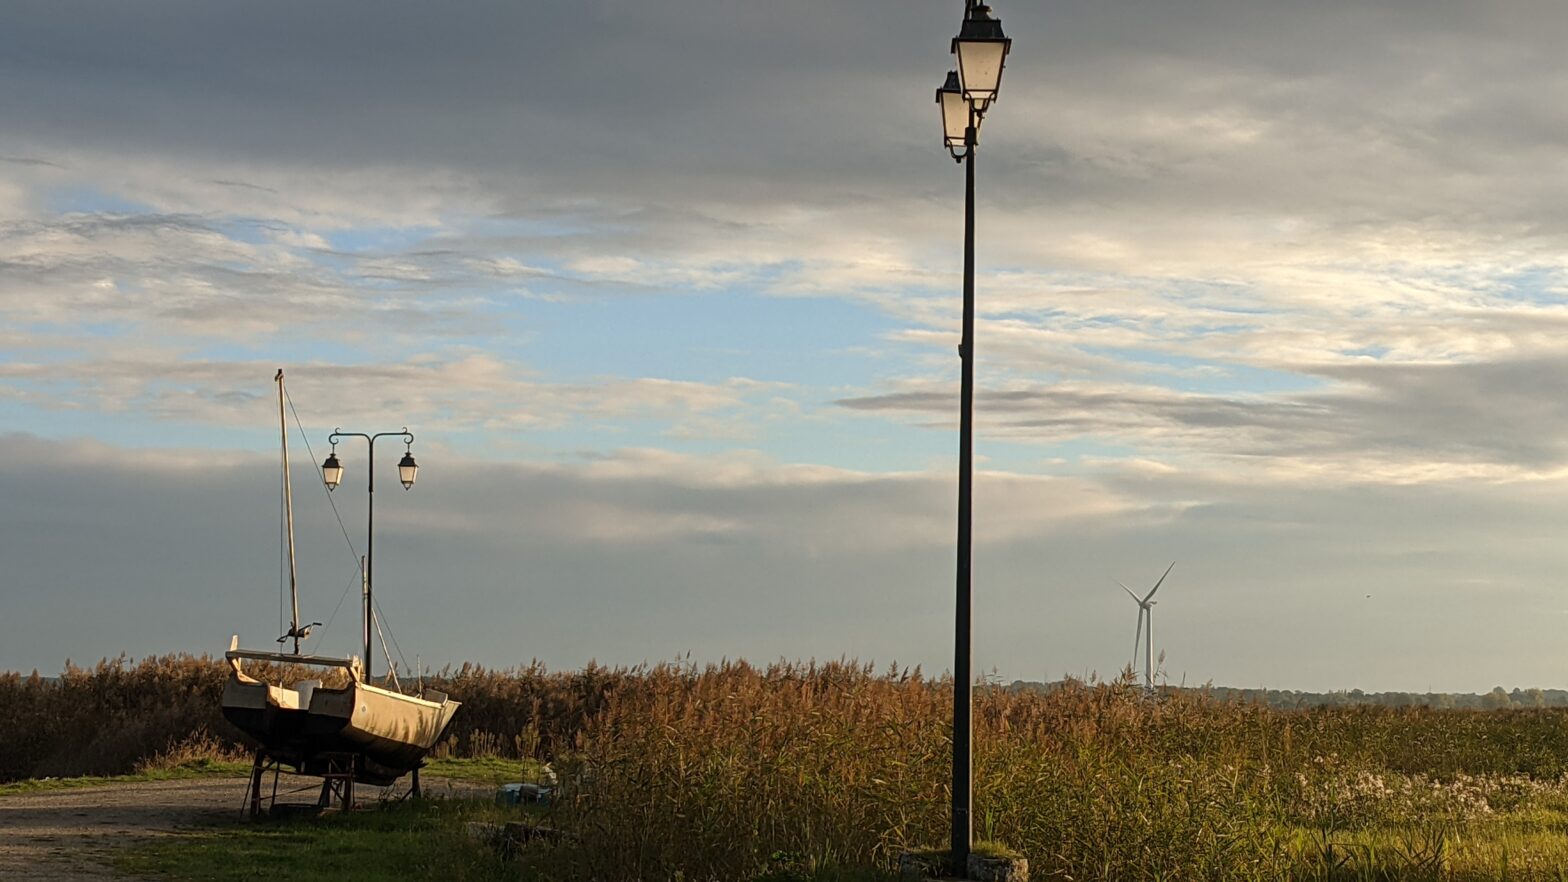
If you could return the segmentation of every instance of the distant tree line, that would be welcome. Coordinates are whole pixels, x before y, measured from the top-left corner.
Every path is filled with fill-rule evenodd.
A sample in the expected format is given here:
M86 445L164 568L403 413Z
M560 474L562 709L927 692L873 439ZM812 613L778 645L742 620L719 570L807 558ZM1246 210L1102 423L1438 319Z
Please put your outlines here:
M1532 688L1507 690L1500 685L1485 693L1387 692L1368 692L1358 689L1317 692L1217 686L1181 687L1161 686L1161 691L1206 695L1216 700L1265 705L1271 709L1284 710L1332 707L1367 706L1489 710L1516 708L1551 708L1568 707L1568 690ZM1010 690L1050 692L1076 680L1047 683L1018 680L1011 683Z

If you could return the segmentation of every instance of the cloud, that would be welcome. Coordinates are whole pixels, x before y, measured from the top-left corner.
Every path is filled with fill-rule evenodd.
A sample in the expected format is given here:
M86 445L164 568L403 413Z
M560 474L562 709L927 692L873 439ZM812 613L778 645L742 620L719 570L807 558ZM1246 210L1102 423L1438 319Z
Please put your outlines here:
M1284 468L1377 463L1375 470L1333 470L1334 481L1440 479L1441 467L1483 467L1494 477L1524 478L1558 474L1568 466L1568 415L1561 378L1568 375L1568 354L1560 353L1492 362L1407 364L1370 361L1314 367L1311 373L1333 382L1326 389L1271 395L1227 395L1175 391L1156 386L1085 382L984 389L977 394L976 409L981 430L995 437L1050 442L1093 436L1191 459L1295 461ZM957 408L953 390L913 383L903 390L842 399L836 403L851 410L950 418Z
M448 656L502 659L532 641L561 661L674 653L922 655L946 638L951 481L909 468L937 456L905 423L951 429L963 175L940 151L932 101L958 11L945 4L729 4L592 0L567 6L150 2L112 9L65 0L10 9L1 37L0 404L7 422L52 438L82 479L70 487L37 440L7 442L56 487L7 471L8 526L31 593L0 603L65 620L43 595L59 583L105 616L74 653L123 640L112 619L165 605L218 632L241 597L234 569L269 570L269 524L217 499L266 496L261 461L192 474L162 460L194 434L214 448L271 419L265 380L281 360L311 422L408 419L452 470L386 517L420 555L404 562L434 597L419 612ZM981 441L997 454L983 480L981 580L998 660L1015 670L1107 668L1094 584L1180 559L1199 615L1168 629L1199 673L1287 676L1310 665L1330 685L1360 685L1363 668L1402 688L1428 667L1498 680L1550 662L1546 637L1508 638L1512 655L1454 661L1432 647L1479 646L1508 632L1498 608L1540 605L1564 451L1562 328L1568 314L1565 14L1546 2L1069 2L997 7L1016 46L977 158ZM1451 609L1414 635L1400 612L1345 611L1334 591L1371 584L1440 584ZM81 432L145 442L152 456L61 441ZM129 646L189 647L189 633L164 630ZM1320 635L1364 649L1322 660ZM1274 620L1313 622L1275 646ZM806 318L781 328L770 297Z
M675 2L649 10L602 1L575 6L570 16L483 3L460 15L429 8L319 11L288 3L198 15L169 2L85 27L69 5L22 10L9 33L9 75L23 83L5 106L17 154L57 164L36 188L90 180L165 215L248 216L315 231L367 226L429 227L460 262L509 258L537 268L548 253L587 283L663 288L757 285L773 292L868 298L906 316L927 306L913 295L952 285L960 178L935 149L927 86L941 73L953 11L882 4L847 11L821 4L776 11ZM1022 298L1039 303L1057 287L1027 278L1037 268L1108 275L1100 291L1135 279L1175 322L1244 300L1277 313L1346 316L1393 278L1469 266L1468 286L1554 263L1564 253L1559 196L1550 184L1564 82L1552 66L1551 16L1450 10L1440 21L1416 4L1248 5L1209 0L1174 14L1151 7L1098 9L1083 3L1002 11L1018 42L1004 100L988 126L982 182L983 265L1024 272ZM367 277L440 285L453 279L419 254L370 256ZM1178 298L1171 287L1217 281L1231 290ZM694 40L693 27L710 40L707 54L667 50ZM990 295L1008 283L1004 273L982 281Z
M778 407L778 385L739 378L714 384L656 378L602 378L594 382L566 383L542 381L522 367L482 352L427 353L396 362L363 364L315 363L288 367L291 397L303 403L302 417L314 428L384 421L386 413L438 435L482 431L500 433L519 428L556 428L574 421L611 420L655 420L678 430L693 418L708 426L721 419L759 420ZM15 362L0 364L0 381L10 385L15 395L41 409L86 407L123 415L141 414L181 424L249 428L275 421L275 394L269 380L275 365L270 362L192 359L176 352L148 349L122 356L58 362Z
M1076 479L983 472L977 486L975 594L977 664L1012 678L1115 670L1124 664L1132 609L1113 582L1150 580L1178 561L1162 597L1160 643L1173 679L1318 688L1483 689L1548 665L1556 652L1555 528L1565 516L1561 480L1509 486L1451 478L1443 487L1310 483L1291 490L1231 473L1114 462ZM953 485L950 473L879 474L777 462L761 456L683 457L656 450L628 450L575 463L495 462L427 455L414 490L377 493L377 595L402 648L435 665L464 659L503 665L537 657L557 666L670 658L854 656L947 668L951 636ZM12 435L0 437L0 553L9 564L0 617L31 623L0 646L0 667L55 669L64 659L222 647L233 630L250 644L269 644L278 618L278 471L273 456L205 450L149 450ZM296 473L295 493L303 610L332 623L315 649L331 654L357 651L351 602L332 615L341 595L358 588L354 552L363 550L363 475L355 471L332 498L357 548L346 548L319 486ZM1413 629L1410 610L1428 610Z
M768 608L806 628L826 621L790 614L802 599L849 591L821 610L850 604L875 616L889 587L862 581L867 566L912 576L911 561L949 558L952 512L949 480L925 473L878 475L832 468L781 464L756 455L695 458L654 450L630 450L573 464L484 462L451 456L423 457L420 482L409 495L394 493L378 503L378 589L396 626L420 635L426 658L512 660L518 651L565 660L575 644L607 660L719 645L690 630L670 634L671 646L649 631L618 647L615 633L634 633L637 621L670 622L716 600L719 619L784 651L791 641L752 613ZM138 451L92 442L49 442L27 435L8 435L0 471L2 547L16 567L2 611L10 621L30 616L54 620L116 583L106 605L90 607L64 647L9 643L0 664L23 665L26 657L122 646L133 652L189 644L200 633L271 627L277 531L261 527L277 515L276 461L270 456L200 451ZM994 504L980 523L980 542L990 548L1075 521L1139 516L1126 500L1077 480L988 475L981 480ZM295 474L300 562L311 610L330 609L354 551L343 548L330 510L308 481ZM516 615L519 591L540 605L531 649L511 649L499 632L469 644L480 609L496 617ZM353 537L360 535L360 480L352 476L333 497ZM913 652L916 646L891 640L865 653ZM583 631L565 642L552 642L569 620ZM861 649L806 640L828 655ZM599 625L592 610L600 603L620 608ZM427 628L414 623L432 615L441 620ZM838 640L852 632L830 625ZM62 554L80 545L88 554Z
M940 156L929 93L949 62L944 45L957 17L950 8L880 2L849 9L818 2L777 10L673 1L649 7L610 1L574 5L570 14L481 2L460 15L434 8L345 5L329 13L292 2L195 14L178 2L154 3L135 14L97 11L89 27L73 4L27 7L16 14L6 39L7 75L20 84L4 107L19 147L8 151L76 167L113 160L132 189L166 211L246 200L259 211L430 221L458 209L533 219L580 213L617 214L649 240L670 238L669 221L684 216L683 247L702 249L702 217L745 222L815 218L865 242L864 213L916 258L948 237L959 178ZM1003 101L986 128L987 246L1009 266L1043 261L1074 268L1199 273L1402 235L1404 244L1496 247L1499 237L1562 231L1552 173L1565 82L1553 65L1555 13L1524 3L1486 15L1447 4L1441 17L1419 3L1249 4L1207 0L1174 13L1151 6L1099 8L1084 2L999 10L1016 41ZM119 149L96 155L81 145L112 143Z
M567 303L578 297L746 292L849 300L884 312L902 358L863 399L882 399L952 368L960 174L934 149L928 87L943 69L953 10L811 5L778 10L675 2L654 8L602 0L561 13L482 3L466 10L315 8L289 3L197 13L177 2L83 18L71 4L24 7L0 42L14 89L3 101L17 188L0 234L0 313L77 353L78 376L153 340L169 353L209 349L211 344L350 346L365 359L467 346L506 349L519 301ZM997 394L1073 381L1056 394L1081 401L1126 398L1168 416L1102 418L1104 432L1125 441L1140 426L1200 435L1227 420L1265 427L1259 449L1279 449L1314 409L1353 410L1359 393L1324 399L1240 388L1248 370L1344 384L1363 361L1484 368L1552 355L1551 330L1564 319L1562 194L1551 184L1567 83L1552 63L1559 15L1538 4L1483 13L1448 3L1443 17L1416 3L1236 4L1207 0L1180 11L1076 3L1001 11L1017 47L981 152L981 348ZM1545 451L1468 440L1456 447L1544 464ZM625 381L656 399L679 370ZM1391 433L1328 428L1329 436L1386 443ZM1084 438L1099 432L1087 418L1049 419ZM1542 435L1553 427L1521 415L1515 435ZM79 328L108 323L112 332L84 338ZM1221 391L1191 391L1200 372ZM701 38L708 52L670 51Z

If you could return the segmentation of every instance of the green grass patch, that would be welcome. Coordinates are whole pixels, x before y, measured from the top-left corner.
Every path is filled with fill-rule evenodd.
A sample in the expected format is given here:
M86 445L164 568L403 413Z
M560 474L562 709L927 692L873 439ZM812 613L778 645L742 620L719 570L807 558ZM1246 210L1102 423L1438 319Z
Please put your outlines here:
M370 810L254 822L239 822L128 846L112 857L115 870L147 878L191 882L246 882L280 878L298 882L470 882L538 882L575 876L569 872L556 873L558 854L548 845L532 846L519 855L505 856L494 845L466 835L469 822L505 822L534 818L547 826L551 820L547 810L510 808L483 801L437 799L392 803ZM743 882L888 882L895 877L886 872L864 867L814 866L782 853L771 862L768 871Z
M177 766L147 770L133 774L120 776L88 776L57 778L27 779L0 785L0 796L6 796L45 791L120 784L190 779L245 776L250 770L250 763L213 760L196 760Z
M1453 880L1457 882L1519 882L1523 880L1568 881L1568 841L1562 821L1550 819L1557 813L1531 808L1458 823L1440 820L1388 822L1360 830L1328 831L1297 828L1285 832L1281 840L1287 842L1295 864L1291 878L1301 880Z
M1024 856L1018 851L999 841L991 840L978 840L971 845L971 852L982 857L995 858L1020 859Z
M429 761L421 774L427 776L498 785L506 783L539 782L543 772L542 764L533 760L517 760L490 756L471 758L444 758Z
M972 842L970 850L973 855L986 858L1002 858L1016 860L1025 857L1022 853L1000 841L980 839ZM928 862L935 862L952 873L953 865L950 848L942 846L927 846L908 850L911 854Z
M172 766L149 769L129 775L109 776L90 776L32 779L0 784L0 796L5 796L45 791L120 784L205 778L244 777L251 772L251 762L208 759L196 759ZM500 784L539 780L543 765L533 760L517 760L494 757L475 758L447 758L430 761L422 772L423 776L484 784Z
M278 821L246 822L134 845L116 854L114 864L120 871L173 880L201 880L215 882L285 878L299 882L370 882L374 880L502 880L518 878L521 867L510 864L491 847L464 834L468 821L517 820L521 814L481 801L427 800L390 804L377 809Z

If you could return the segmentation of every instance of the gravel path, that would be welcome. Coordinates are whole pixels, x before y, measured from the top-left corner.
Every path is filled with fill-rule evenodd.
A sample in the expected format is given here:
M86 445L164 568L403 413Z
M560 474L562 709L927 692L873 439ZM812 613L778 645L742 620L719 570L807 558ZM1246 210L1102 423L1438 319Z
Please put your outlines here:
M69 882L115 878L105 863L110 849L130 842L170 834L193 826L240 817L247 785L244 778L130 783L56 790L0 797L0 879Z
M0 796L0 880L38 880L42 882L79 882L120 878L107 864L112 848L215 823L241 819L248 782L243 778L209 778L143 783L122 783ZM494 787L427 777L427 792L436 796L488 797ZM315 792L293 796L291 801L314 802ZM367 794L361 789L361 801L381 791L372 787ZM301 784L316 779L299 779Z

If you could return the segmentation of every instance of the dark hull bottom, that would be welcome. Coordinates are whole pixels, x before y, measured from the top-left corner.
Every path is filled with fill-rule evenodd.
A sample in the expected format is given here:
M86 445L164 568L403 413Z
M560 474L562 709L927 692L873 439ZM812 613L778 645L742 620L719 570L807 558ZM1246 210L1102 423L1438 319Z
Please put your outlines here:
M311 743L331 745L317 752L347 752L363 755L366 768L380 770L377 774L390 777L384 782L371 781L367 778L358 778L372 783L389 784L398 777L423 766L428 749L354 730L344 724L333 728L334 719L312 715L305 723L305 732Z
M344 736L347 720L296 710L274 708L258 709L225 706L222 711L226 719L260 744L268 756L306 775L322 775L340 770L344 755L354 755L354 777L357 782L387 787L404 775L422 766L425 752L397 742L362 735L356 740Z
M225 706L222 709L225 719L256 741L274 758L289 765L299 766L312 747L303 736L306 711L269 707L261 709Z

